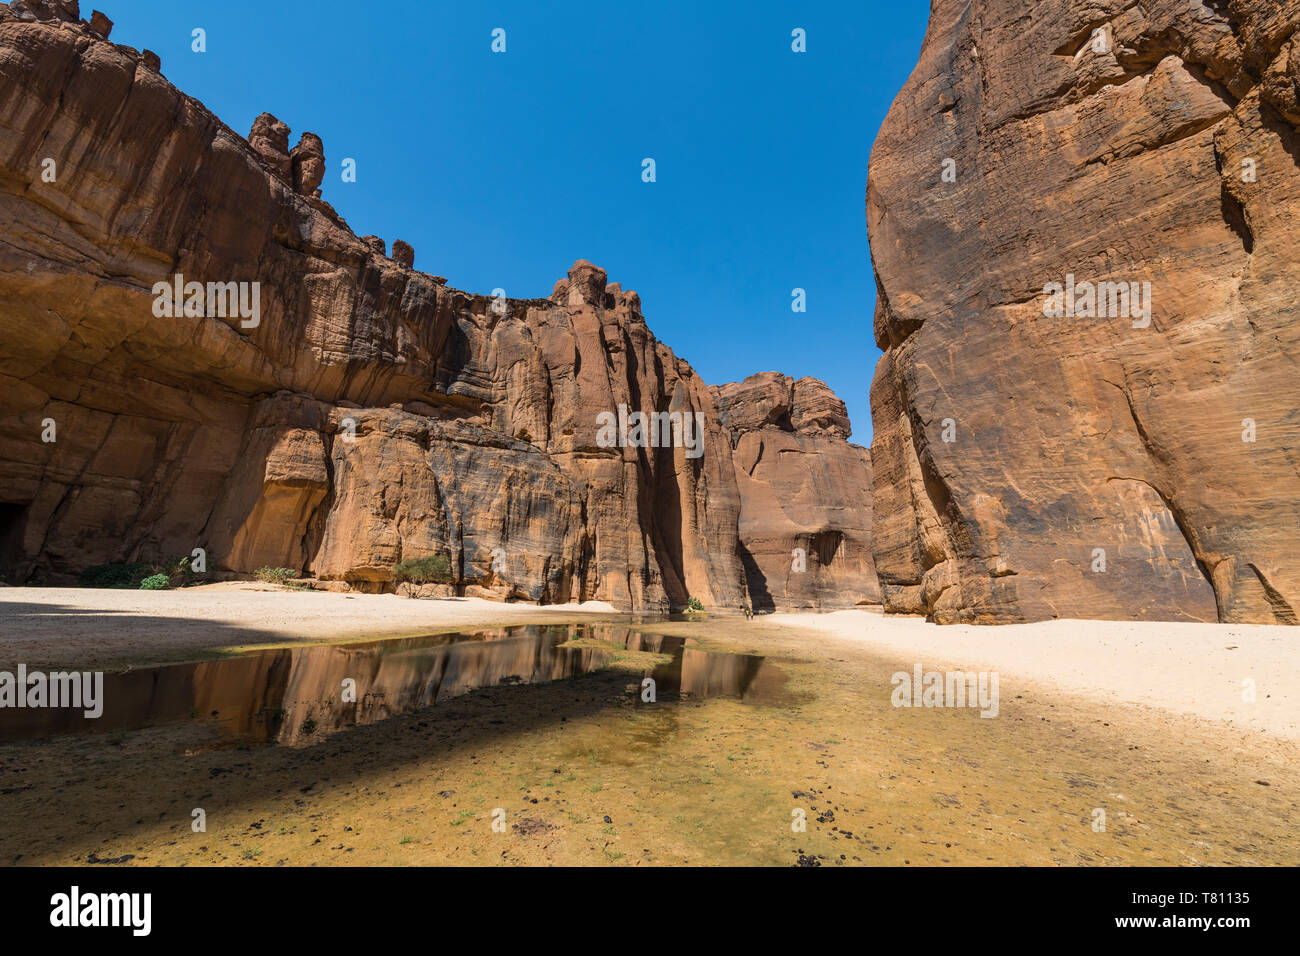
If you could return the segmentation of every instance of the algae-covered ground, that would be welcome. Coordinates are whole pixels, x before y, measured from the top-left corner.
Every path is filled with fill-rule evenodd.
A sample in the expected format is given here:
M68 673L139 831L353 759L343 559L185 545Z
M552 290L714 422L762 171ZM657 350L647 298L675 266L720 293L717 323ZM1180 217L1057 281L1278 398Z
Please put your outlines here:
M14 743L0 747L0 861L11 864L253 865L560 864L954 865L1021 864L1294 864L1300 760L1293 744L1145 708L1106 706L1002 679L999 715L990 720L971 708L894 708L889 675L899 667L851 641L769 623L709 619L642 626L641 630L689 637L692 649L762 655L764 669L746 697L665 695L643 702L641 681L666 655L610 648L608 667L547 684L504 683L298 745L213 745L218 731L200 721ZM206 828L195 832L196 809Z

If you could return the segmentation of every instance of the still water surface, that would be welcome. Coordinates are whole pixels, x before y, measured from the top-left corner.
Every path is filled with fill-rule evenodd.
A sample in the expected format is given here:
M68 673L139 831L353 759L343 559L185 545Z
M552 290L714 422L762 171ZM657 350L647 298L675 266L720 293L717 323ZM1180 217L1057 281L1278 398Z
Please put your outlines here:
M707 652L692 647L689 638L657 634L626 626L600 624L560 626L529 625L483 631L357 643L316 645L255 651L216 661L165 665L104 675L104 711L98 719L86 719L80 709L7 709L0 724L0 742L78 733L127 730L180 721L200 721L220 730L219 743L270 743L295 746L310 745L335 732L424 708L480 688L517 684L543 684L605 669L620 655L639 652L668 656L669 661L644 667L640 675L653 678L657 699L727 696L760 703L778 696L786 676L761 656Z

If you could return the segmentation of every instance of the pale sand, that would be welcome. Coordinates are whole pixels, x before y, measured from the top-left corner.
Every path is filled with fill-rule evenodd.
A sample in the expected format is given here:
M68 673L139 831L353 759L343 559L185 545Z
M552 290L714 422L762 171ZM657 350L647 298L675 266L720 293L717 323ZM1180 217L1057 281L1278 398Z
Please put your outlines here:
M1079 694L1103 702L1146 705L1291 739L1300 739L1300 629L1286 626L1065 620L1006 626L938 626L915 617L886 616L877 611L853 610L828 613L782 613L756 619L758 626L807 628L873 648L883 657L897 661L898 671L911 671L917 662L927 670L963 669L997 670L1003 702L1017 695L1017 681L1033 682L1043 689ZM1255 681L1255 703L1243 701L1243 679Z
M258 645L394 637L532 623L561 623L615 613L614 607L602 602L545 606L496 602L475 598L411 599L396 595L298 591L260 583L232 582L166 591L114 589L8 587L0 590L0 664L81 665L126 661L141 663L187 659L207 653Z

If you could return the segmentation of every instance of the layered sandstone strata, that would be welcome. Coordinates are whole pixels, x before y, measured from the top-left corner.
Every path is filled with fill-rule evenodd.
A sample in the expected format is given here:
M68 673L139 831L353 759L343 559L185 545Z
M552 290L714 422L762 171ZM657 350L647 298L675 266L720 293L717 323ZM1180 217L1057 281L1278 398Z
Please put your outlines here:
M76 3L25 3L0 10L0 564L9 581L67 582L89 565L206 553L211 574L279 565L367 589L388 588L396 561L429 554L448 555L458 586L470 593L544 602L597 599L640 610L679 607L692 595L710 607L737 607L750 600L740 536L741 503L730 440L709 387L647 329L637 294L607 282L603 269L579 260L546 299L495 299L451 289L443 278L414 271L415 250L404 241L356 236L319 193L327 163L321 139L308 132L290 149L290 127L268 113L258 117L247 140L166 81L154 58L107 41L77 17ZM619 408L703 421L698 455L676 443L601 442L596 424ZM816 446L842 456L843 438L825 439ZM837 581L859 594L870 587L845 575Z
M872 153L866 210L879 289L874 331L884 353L872 387L875 557L887 610L926 612L937 621L1004 622L1059 617L1296 623L1300 600L1300 292L1300 159L1298 0L1035 0L935 0L919 65L890 111ZM1089 308L1084 283L1149 283L1151 316L1126 314L1116 288L1102 309ZM1046 289L1071 282L1079 297L1067 315L1048 307Z

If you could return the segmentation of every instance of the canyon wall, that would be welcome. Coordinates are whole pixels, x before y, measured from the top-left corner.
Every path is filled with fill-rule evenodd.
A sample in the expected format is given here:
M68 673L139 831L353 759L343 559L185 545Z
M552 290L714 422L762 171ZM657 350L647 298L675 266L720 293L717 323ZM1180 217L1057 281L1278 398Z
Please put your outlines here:
M712 389L722 420L730 434L734 467L741 500L739 534L748 587L755 610L806 607L850 607L881 603L871 549L872 477L869 450L846 442L851 430L845 406L822 382L812 378L793 379L770 371Z
M1300 233L1300 45L1298 0L934 0L919 65L893 105L872 151L866 208L879 291L874 331L883 354L872 385L875 559L887 610L925 613L938 622L1008 622L1058 617L1297 623L1300 591Z
M707 607L739 607L766 594L746 555L811 536L841 533L854 541L854 566L818 576L797 601L870 594L869 566L858 553L871 513L859 503L843 530L825 510L746 545L730 428L723 424L713 389L647 329L639 298L581 259L544 299L497 299L451 289L442 278L414 270L416 252L407 242L356 235L321 195L327 160L321 138L305 132L291 149L289 125L263 113L246 140L164 79L157 55L112 43L108 18L80 21L76 0L18 0L0 8L0 569L10 583L70 583L81 569L100 564L177 557L203 547L213 574L280 566L373 591L390 587L393 563L428 554L446 554L462 593L543 602L598 599L629 608L664 611L697 596ZM827 431L789 436L803 463L777 477L834 473L846 488L870 483L868 464L846 441L846 420ZM677 440L645 447L602 441L598 423L621 408L702 422L697 453ZM837 402L819 382L800 380L824 404Z

